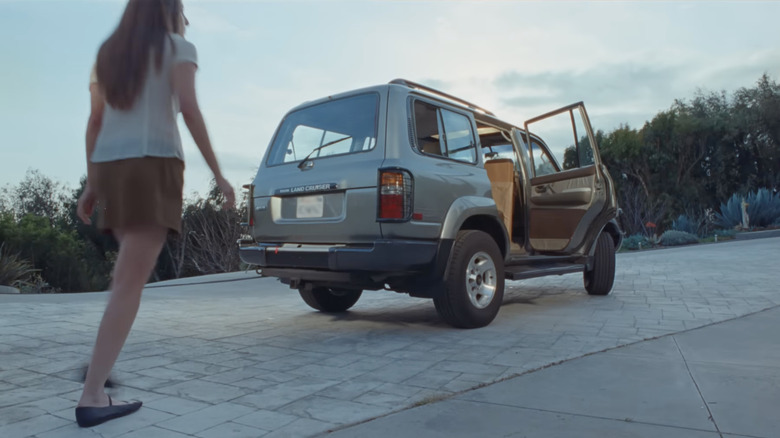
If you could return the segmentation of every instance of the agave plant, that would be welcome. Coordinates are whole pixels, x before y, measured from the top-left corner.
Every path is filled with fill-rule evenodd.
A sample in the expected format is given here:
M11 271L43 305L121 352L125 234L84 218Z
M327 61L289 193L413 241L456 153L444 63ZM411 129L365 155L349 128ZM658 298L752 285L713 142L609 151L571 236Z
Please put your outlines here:
M716 213L716 224L724 228L734 228L742 223L742 206L743 198L747 205L746 208L750 227L765 227L770 226L780 220L780 194L774 194L767 189L763 188L753 192L751 192L744 198L738 194L734 194L725 204L721 204L720 209L720 213Z
M12 254L6 251L4 242L0 246L0 285L9 286L13 286L23 280L36 271L30 262L21 258L18 254Z

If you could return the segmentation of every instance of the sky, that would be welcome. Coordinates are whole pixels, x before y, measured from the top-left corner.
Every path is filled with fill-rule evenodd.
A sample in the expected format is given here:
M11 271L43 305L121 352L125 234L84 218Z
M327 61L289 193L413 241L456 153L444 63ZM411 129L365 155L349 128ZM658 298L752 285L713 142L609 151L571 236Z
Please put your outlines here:
M477 1L183 0L190 25L185 36L197 46L199 58L197 86L201 107L217 154L227 178L237 187L252 180L277 125L287 111L305 101L402 78L426 84L491 110L499 118L518 125L532 117L573 102L584 101L594 128L609 132L624 124L638 128L679 99L692 99L697 91L731 91L753 86L763 73L780 81L780 34L777 30L780 1L718 1L670 2ZM73 189L86 172L84 137L89 110L88 77L99 46L117 25L126 2L115 0L0 0L0 187L17 184L32 168ZM186 159L185 196L206 192L211 175L184 126L180 121Z

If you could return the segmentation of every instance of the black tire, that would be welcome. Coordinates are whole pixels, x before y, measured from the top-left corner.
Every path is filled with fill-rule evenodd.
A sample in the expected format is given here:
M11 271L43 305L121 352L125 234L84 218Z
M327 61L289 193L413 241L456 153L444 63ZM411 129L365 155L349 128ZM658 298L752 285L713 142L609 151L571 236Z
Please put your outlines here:
M362 294L362 290L345 289L341 289L321 287L316 287L309 290L299 289L299 292L305 303L314 309L327 313L337 313L346 311L356 303Z
M599 237L596 244L592 270L584 272L583 278L585 287L589 295L597 295L601 296L609 294L613 287L615 272L615 247L613 239L608 233L603 232Z
M487 326L494 320L502 304L504 289L504 261L498 246L491 236L481 231L466 230L459 232L453 246L447 271L439 286L439 290L434 299L435 307L441 319L452 326L459 328L475 328Z

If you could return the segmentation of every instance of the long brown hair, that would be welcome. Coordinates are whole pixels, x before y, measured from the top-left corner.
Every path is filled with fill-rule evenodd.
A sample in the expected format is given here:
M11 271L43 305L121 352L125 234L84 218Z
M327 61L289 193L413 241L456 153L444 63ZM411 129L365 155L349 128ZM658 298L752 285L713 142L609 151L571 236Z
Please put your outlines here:
M169 33L181 33L183 24L180 18L182 11L182 0L129 0L118 27L102 45L98 53L96 70L99 83L103 91L106 102L114 108L126 110L132 107L145 82L151 52L155 55L155 68L161 70L165 45L165 38L169 38Z

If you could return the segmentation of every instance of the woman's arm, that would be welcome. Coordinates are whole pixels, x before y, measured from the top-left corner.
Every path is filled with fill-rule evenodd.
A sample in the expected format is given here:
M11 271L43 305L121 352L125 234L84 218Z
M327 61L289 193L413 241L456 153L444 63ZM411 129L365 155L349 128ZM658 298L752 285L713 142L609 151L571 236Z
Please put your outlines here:
M90 186L93 178L92 165L90 160L95 148L96 141L99 133L102 127L103 116L105 103L102 91L97 83L92 83L89 88L90 90L91 110L87 125L86 136L87 179L87 185Z
M235 201L235 195L232 187L225 179L222 174L216 157L212 147L208 133L197 99L195 88L195 74L197 67L192 63L186 62L175 65L172 74L172 80L174 92L179 97L180 110L186 125L207 164L213 173L218 186L225 196L227 207L233 206Z
M94 176L93 165L91 162L91 157L94 151L97 138L102 126L104 108L105 104L103 95L98 84L94 82L90 84L90 93L91 109L86 131L87 184L79 199L77 207L77 216L86 224L91 224L91 217L93 213L96 199L93 180Z

